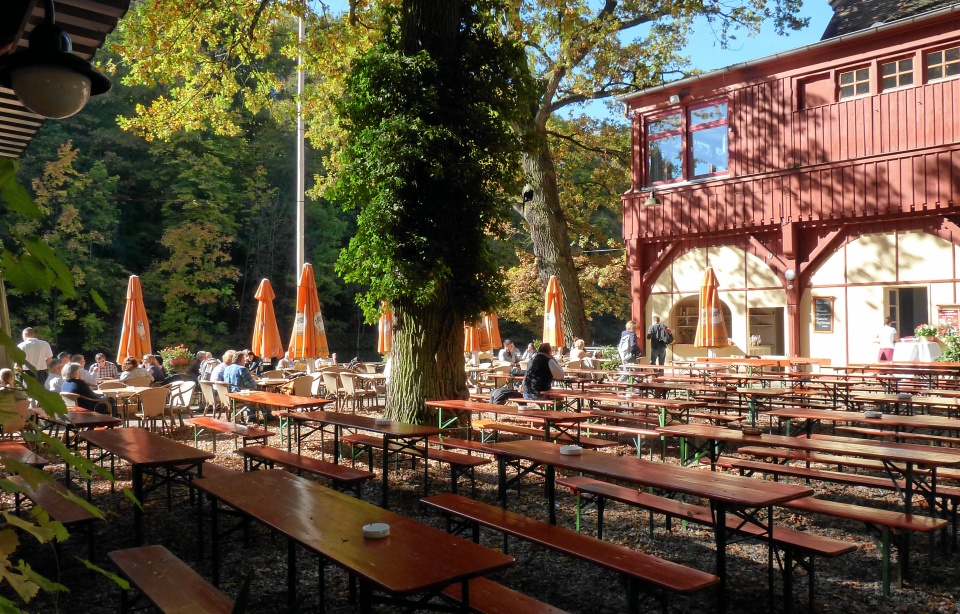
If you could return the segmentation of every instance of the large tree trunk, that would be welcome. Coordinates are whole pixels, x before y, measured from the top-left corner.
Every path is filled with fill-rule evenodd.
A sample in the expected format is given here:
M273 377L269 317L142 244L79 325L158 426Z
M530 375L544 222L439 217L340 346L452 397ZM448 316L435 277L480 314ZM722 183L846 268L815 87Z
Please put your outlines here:
M559 203L556 171L546 136L542 135L537 141L536 151L531 150L523 156L523 168L527 181L533 190L532 199L524 198L522 214L529 226L540 279L544 289L551 274L557 277L563 292L563 320L564 334L569 344L575 335L590 343L590 332L583 304L578 275L571 252L567 224Z
M393 369L386 405L386 413L389 418L406 422L431 423L434 415L424 407L424 401L432 399L468 399L468 393L464 368L464 353L463 316L450 307L445 287L432 304L421 306L404 299L397 300L393 306Z

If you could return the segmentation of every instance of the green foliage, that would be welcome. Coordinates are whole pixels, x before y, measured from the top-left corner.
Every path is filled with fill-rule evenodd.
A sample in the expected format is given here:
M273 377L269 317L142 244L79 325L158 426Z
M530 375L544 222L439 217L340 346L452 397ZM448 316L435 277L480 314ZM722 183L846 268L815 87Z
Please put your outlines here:
M960 362L960 335L954 333L943 335L938 336L940 340L944 345L941 355L937 359L937 361L944 362Z
M622 362L616 347L608 346L603 346L598 351L597 355L601 360L601 364L600 368L604 370L616 370L621 366Z
M368 322L376 320L381 302L404 297L419 305L429 304L443 287L458 310L479 315L503 289L484 231L508 212L500 192L518 168L519 143L511 133L511 121L522 116L532 88L523 78L521 52L487 29L476 12L465 18L456 70L440 65L425 51L409 57L394 49L389 37L354 63L346 85L346 95L339 107L349 138L341 162L344 167L333 195L343 200L345 208L357 211L357 232L340 258L337 269L345 279L369 287L361 299Z

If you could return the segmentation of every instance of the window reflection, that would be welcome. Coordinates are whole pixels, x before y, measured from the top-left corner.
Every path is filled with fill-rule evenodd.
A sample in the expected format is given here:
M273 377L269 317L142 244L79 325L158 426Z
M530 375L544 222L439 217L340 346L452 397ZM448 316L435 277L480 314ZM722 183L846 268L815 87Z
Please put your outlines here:
M682 140L681 135L677 135L650 141L649 146L648 166L651 183L678 180L682 178Z

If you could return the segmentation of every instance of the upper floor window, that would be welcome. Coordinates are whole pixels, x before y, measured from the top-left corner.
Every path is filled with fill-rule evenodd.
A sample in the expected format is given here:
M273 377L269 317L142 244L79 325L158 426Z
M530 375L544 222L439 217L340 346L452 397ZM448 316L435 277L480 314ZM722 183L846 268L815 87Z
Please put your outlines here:
M839 73L840 100L857 96L870 94L870 73L869 68L861 68L855 70Z
M646 136L648 184L666 183L709 176L728 171L727 103L710 102L692 107L685 111L675 110L648 118Z
M881 64L880 68L881 74L881 91L886 91L913 84L913 59L903 59L895 61Z
M927 80L934 80L956 76L960 75L960 47L956 47L929 53L926 55L927 63Z

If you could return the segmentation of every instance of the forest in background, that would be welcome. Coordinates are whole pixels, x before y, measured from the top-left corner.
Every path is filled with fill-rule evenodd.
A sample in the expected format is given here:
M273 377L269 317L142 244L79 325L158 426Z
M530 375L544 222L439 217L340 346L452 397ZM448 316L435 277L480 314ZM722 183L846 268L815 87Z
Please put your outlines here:
M9 219L0 240L9 245L10 231L37 231L72 271L79 295L71 300L56 293L8 294L13 331L32 325L59 350L116 353L128 275L141 275L154 350L177 343L218 352L249 345L256 305L253 295L261 278L270 278L277 295L275 306L282 336L289 337L296 291L294 264L294 120L284 113L244 113L241 134L226 137L204 130L174 133L167 141L147 140L120 129L117 117L131 117L137 104L156 97L157 92L143 86L127 87L115 74L113 91L92 99L83 112L65 121L47 122L21 160L20 181L30 188L47 215L41 221ZM592 339L613 344L630 309L621 246L620 193L628 187L628 131L624 125L580 116L554 121L575 123L587 141L555 140L561 196L591 322ZM343 211L338 203L307 197L306 260L313 263L331 349L342 359L375 357L375 330L353 300L360 288L344 282L333 270L338 255L355 231L354 213ZM539 337L542 298L529 237L518 214L511 223L491 230L489 239L500 261L511 296L504 297L500 331L522 344ZM307 148L308 177L323 174L319 156ZM110 309L106 314L92 303L88 290L97 291ZM112 66L109 41L97 59Z

